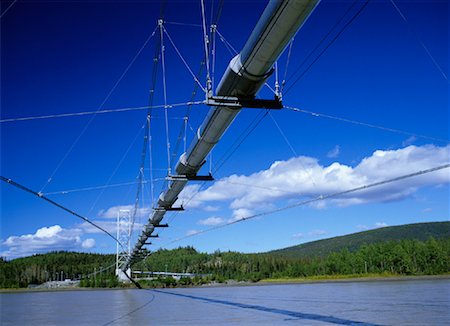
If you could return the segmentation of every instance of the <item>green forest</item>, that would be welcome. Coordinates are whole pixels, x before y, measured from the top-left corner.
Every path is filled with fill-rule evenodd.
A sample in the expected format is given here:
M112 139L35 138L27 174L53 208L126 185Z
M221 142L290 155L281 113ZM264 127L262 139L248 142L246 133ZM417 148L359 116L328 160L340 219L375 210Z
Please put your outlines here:
M317 276L390 274L395 275L428 275L445 274L450 272L450 239L438 239L430 238L426 241L412 240L388 241L362 245L356 250L351 252L347 248L322 256L313 256L297 258L279 256L270 253L254 254L246 254L235 252L216 252L209 254L199 252L192 247L182 247L171 250L160 250L155 252L146 259L134 266L134 270L147 271L163 271L205 274L207 276L183 279L177 282L171 278L146 283L151 286L171 286L207 283L212 281L223 282L227 280L246 281L254 282L265 279L311 277ZM119 285L114 276L114 255L91 254L70 252L55 252L16 259L9 261L0 259L0 288L26 287L30 284L39 284L48 280L73 279L81 279L81 286L102 287L113 287Z
M450 240L436 240L432 238L426 241L411 240L391 241L361 246L356 252L350 252L346 249L330 254L326 257L286 258L268 254L244 254L236 252L222 252L218 251L212 254L199 253L193 247L180 248L173 250L159 250L142 262L135 266L138 270L154 270L206 274L211 274L214 280L238 280L257 281L270 278L290 278L326 275L337 275L385 273L404 275L431 275L447 273L450 271Z
M45 254L40 254L16 259L9 261L0 258L0 288L17 288L26 287L30 284L40 284L49 281L53 281L69 279L75 280L100 270L105 267L112 266L115 264L115 255L94 254L74 252L68 252L61 251L57 252L52 252ZM109 274L113 275L114 271L113 268L108 270ZM107 274L102 274L98 277L105 277Z

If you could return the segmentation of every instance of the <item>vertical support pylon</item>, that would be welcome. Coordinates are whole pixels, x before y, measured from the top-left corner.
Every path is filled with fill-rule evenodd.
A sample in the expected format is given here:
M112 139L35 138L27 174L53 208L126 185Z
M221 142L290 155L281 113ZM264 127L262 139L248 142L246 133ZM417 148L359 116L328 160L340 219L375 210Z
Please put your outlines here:
M126 263L130 255L131 251L131 214L130 210L119 210L117 217L117 232L116 236L119 241L116 246L116 275L120 281L128 282L131 275L131 269L129 268L125 271L123 271L123 267Z

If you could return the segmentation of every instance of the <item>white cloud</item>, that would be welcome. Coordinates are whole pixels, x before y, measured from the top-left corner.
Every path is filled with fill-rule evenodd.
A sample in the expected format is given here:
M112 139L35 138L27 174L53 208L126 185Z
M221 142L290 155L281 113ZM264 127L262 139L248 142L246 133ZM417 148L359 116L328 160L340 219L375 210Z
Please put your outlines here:
M219 217L209 217L209 218L201 220L198 221L198 224L208 226L213 226L218 225L224 223L225 220Z
M81 240L82 230L78 228L69 229L65 229L58 225L47 227L43 227L39 229L33 234L27 234L19 236L10 236L1 244L8 249L2 252L1 255L8 258L13 258L51 251L66 250L76 250L92 248L96 242L92 239Z
M221 208L218 206L206 205L208 206L205 206L201 209L208 212L212 212L217 211Z
M89 239L84 240L81 245L83 247L81 248L88 249L93 248L95 245L95 240L91 238L87 238Z
M195 195L189 203L190 207L200 207L210 203L227 202L233 211L233 221L245 217L242 210L261 210L282 200L297 201L308 198L313 198L354 188L445 164L449 162L450 152L450 145L443 147L426 145L422 146L410 146L395 150L378 150L362 160L355 167L335 162L327 166L320 165L317 159L303 156L297 157L284 161L276 161L267 169L248 175L232 175L217 181L207 189L200 191L199 185L188 186L180 195L180 202L185 201ZM445 169L439 171L381 186L345 195L337 199L327 200L329 204L344 206L375 202L398 201L413 195L420 187L447 184L450 180L449 170ZM319 209L324 205L318 205Z
M96 242L94 238L81 239L84 234L104 234L103 232L89 223L83 222L72 228L65 229L58 225L47 227L43 227L39 229L33 234L28 234L17 236L10 236L0 244L7 249L0 252L0 256L6 257L10 259L25 256L52 251L66 250L67 251L74 251L90 249L96 247ZM94 220L93 222L115 236L117 229L117 221L102 221ZM143 227L143 223L134 223L134 231L140 231ZM127 227L129 223L124 223L122 227Z
M134 211L134 205L116 205L118 206L113 206L109 208L100 210L98 214L99 217L106 218L112 218L117 219L118 215L121 214L124 216L128 214L132 215ZM146 207L143 208L138 208L136 212L136 217L147 217L150 213L152 208Z
M315 237L327 234L327 231L318 229L317 230L313 230L309 232L308 233L309 236L314 237Z
M327 205L325 201L315 201L317 202L310 203L309 206L319 210L326 209L327 207Z
M62 229L59 225L55 225L50 227L45 227L41 228L36 231L35 236L38 238L49 238L53 237L62 231Z
M376 222L375 224L375 228L380 228L387 227L388 225L387 223L383 222Z
M330 158L337 158L339 156L340 152L340 146L338 145L337 144L334 148L327 153L327 157Z
M428 213L432 211L432 208L428 208L430 207L423 209L422 212L424 213Z
M237 221L242 219L247 218L253 215L254 214L253 211L250 210L245 208L238 208L240 209L235 209L233 212L233 216L232 218L228 220L228 222L232 222Z

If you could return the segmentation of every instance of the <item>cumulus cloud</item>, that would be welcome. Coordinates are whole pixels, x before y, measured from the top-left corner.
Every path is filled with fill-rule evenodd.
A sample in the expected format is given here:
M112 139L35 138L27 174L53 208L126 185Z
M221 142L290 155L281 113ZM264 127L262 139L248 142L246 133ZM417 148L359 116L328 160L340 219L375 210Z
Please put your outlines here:
M95 240L91 238L87 238L89 239L84 240L81 245L83 247L81 248L88 249L93 248L95 245Z
M212 212L217 211L221 208L218 206L207 205L203 207L202 210L209 212Z
M2 252L1 255L8 258L14 258L51 251L64 250L72 250L89 249L94 247L95 243L94 239L87 239L83 241L81 239L82 230L78 228L66 229L58 225L47 227L43 227L39 229L33 234L27 234L19 236L10 236L1 244L8 249Z
M188 204L192 207L198 207L213 203L226 202L233 211L233 221L242 218L251 210L266 208L282 200L297 201L339 192L445 164L449 162L450 152L450 145L443 147L439 147L431 145L417 146L410 146L395 150L377 150L354 166L347 165L335 162L327 166L320 165L317 159L303 156L295 157L285 161L276 161L267 169L248 175L233 175L219 180L205 190L200 190L199 185L188 186L180 195L179 201L183 202L194 196ZM413 195L421 187L448 184L450 180L449 170L445 169L439 171L389 184L349 194L336 199L327 200L328 204L344 206L375 202L398 201ZM316 208L323 208L323 203Z
M198 224L208 226L213 226L221 224L225 222L225 220L219 217L209 217L209 218L201 220L198 221Z
M63 230L59 225L55 225L50 227L45 227L41 228L36 231L35 236L37 238L51 238L62 232Z
M375 224L375 228L380 228L387 227L388 225L387 223L383 222L376 222Z
M334 148L327 153L327 157L330 158L337 158L339 156L340 152L340 146L338 145L337 144Z
M233 216L232 218L228 220L228 222L232 222L246 218L247 218L253 215L254 213L253 211L246 208L238 208L233 211Z
M100 210L98 214L99 217L106 218L112 218L117 219L118 215L120 214L124 215L128 213L129 214L133 214L134 209L134 205L116 205L118 206L113 206L109 208ZM143 207L145 208L138 208L136 212L136 217L146 217L150 214L151 210L151 208L147 207L148 208Z

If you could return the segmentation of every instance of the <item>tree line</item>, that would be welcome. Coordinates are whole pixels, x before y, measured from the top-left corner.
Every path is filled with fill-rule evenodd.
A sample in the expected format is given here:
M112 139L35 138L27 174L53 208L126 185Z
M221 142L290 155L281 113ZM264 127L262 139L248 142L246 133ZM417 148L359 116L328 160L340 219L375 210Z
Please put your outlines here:
M360 274L378 274L385 273L401 275L428 275L450 273L450 239L438 240L431 238L426 241L412 240L390 241L363 245L353 252L346 249L331 253L325 257L313 256L299 258L285 257L274 254L244 254L230 251L226 252L217 251L210 254L199 252L192 247L182 247L171 250L158 250L144 260L134 266L134 270L147 271L163 271L203 274L208 275L188 280L183 278L178 284L182 285L200 284L211 281L222 282L226 280L247 281L258 281L262 279L287 278ZM38 255L7 261L0 258L0 288L25 287L31 284L39 284L49 280L54 280L63 278L82 279L81 286L102 287L115 287L118 283L114 276L114 267L100 273L91 274L115 263L115 255L90 254L69 252L56 252L47 254ZM177 284L172 279L162 279L152 282L163 286L173 286Z
M262 279L279 278L292 278L331 275L372 274L388 273L402 275L429 275L442 274L450 272L450 239L438 240L432 238L426 241L410 240L392 241L363 245L358 250L351 252L347 249L321 257L288 258L271 254L243 254L236 252L223 252L217 251L212 254L199 253L193 247L180 248L172 250L161 250L154 253L135 267L145 270L182 272L205 274L210 274L212 279L220 281L231 279L239 281L258 281Z
M45 254L39 254L7 261L4 258L0 258L0 288L19 288L26 287L30 284L41 284L47 281L61 281L67 279L81 279L89 274L91 274L115 263L115 254L99 254L72 252L59 251ZM111 271L104 272L111 274Z

